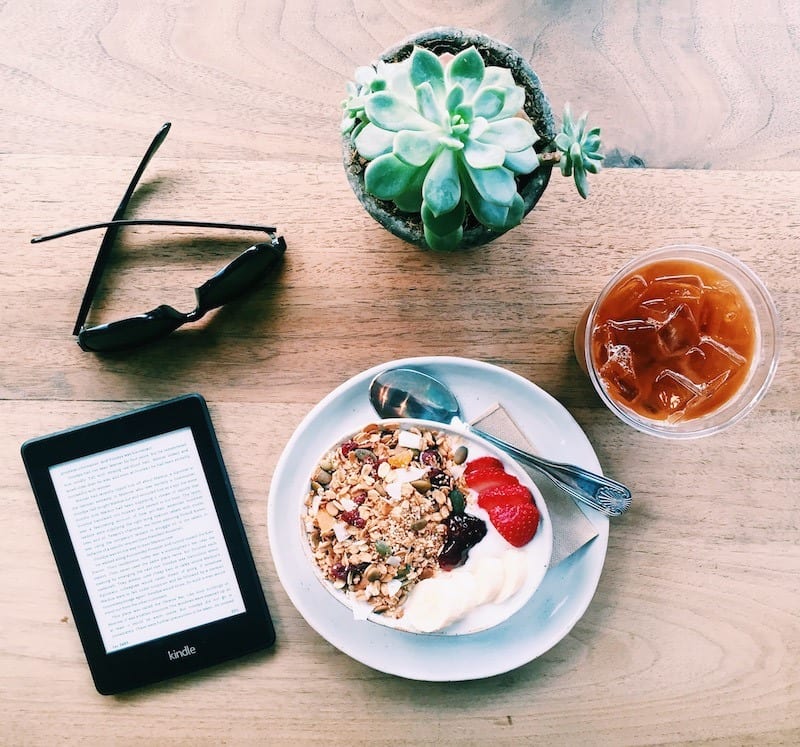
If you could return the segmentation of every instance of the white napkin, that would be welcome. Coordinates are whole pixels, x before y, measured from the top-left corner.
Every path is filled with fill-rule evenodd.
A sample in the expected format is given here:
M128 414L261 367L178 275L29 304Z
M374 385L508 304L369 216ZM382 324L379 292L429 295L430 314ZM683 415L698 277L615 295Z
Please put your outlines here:
M553 549L550 566L553 567L597 536L598 532L572 498L534 470L521 465L527 471L542 493L551 519L553 531ZM536 450L502 406L498 404L474 421L473 425L508 442L516 447L538 455Z

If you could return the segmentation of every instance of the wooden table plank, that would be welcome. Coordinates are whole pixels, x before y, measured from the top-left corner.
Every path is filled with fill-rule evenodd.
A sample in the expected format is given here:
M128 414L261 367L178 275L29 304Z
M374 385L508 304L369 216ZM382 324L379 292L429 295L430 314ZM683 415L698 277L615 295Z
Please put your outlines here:
M558 116L568 100L578 111L590 110L593 122L602 126L612 164L660 168L797 169L799 165L797 93L800 88L800 5L776 0L681 0L669 3L549 2L545 1L434 4L424 0L361 0L227 2L215 6L154 0L131 2L61 0L32 5L22 0L7 0L0 8L4 42L0 49L0 84L4 93L0 117L0 153L13 143L15 153L136 155L164 118L177 122L172 140L178 153L206 158L336 161L339 103L356 66L367 64L402 38L432 26L449 24L478 29L520 50L536 70Z

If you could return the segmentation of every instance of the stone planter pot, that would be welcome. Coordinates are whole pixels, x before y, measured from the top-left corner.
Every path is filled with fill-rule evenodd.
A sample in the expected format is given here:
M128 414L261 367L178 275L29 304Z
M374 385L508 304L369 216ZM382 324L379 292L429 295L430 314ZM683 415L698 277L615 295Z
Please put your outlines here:
M409 57L415 46L423 47L438 55L449 53L454 55L471 46L475 46L486 64L510 69L516 82L526 92L524 109L540 139L534 147L538 153L553 151L556 132L554 120L549 101L542 90L539 79L526 60L513 49L476 31L445 27L436 27L410 37L382 53L380 59L386 62L397 62ZM401 212L391 202L377 199L364 190L364 173L367 163L357 152L349 136L345 135L342 140L344 165L349 183L366 211L393 234L420 247L426 248L421 215ZM526 216L534 207L548 185L553 163L544 163L530 174L517 176L518 191L523 199ZM486 244L506 232L490 229L480 224L468 211L463 239L458 248L465 248Z

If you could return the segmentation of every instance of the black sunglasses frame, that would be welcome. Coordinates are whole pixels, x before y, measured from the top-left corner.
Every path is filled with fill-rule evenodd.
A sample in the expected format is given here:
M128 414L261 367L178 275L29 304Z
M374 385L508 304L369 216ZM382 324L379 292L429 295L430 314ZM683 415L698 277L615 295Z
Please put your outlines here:
M195 309L184 314L165 304L140 315L91 327L82 327L77 337L79 346L85 351L98 352L116 352L145 345L169 334L185 324L198 321L210 311L237 298L256 285L280 259L285 251L286 245L283 237L274 237L272 241L255 244L247 249L195 290L197 305ZM241 273L252 268L243 280Z
M168 134L172 123L167 122L160 128L141 160L117 208L111 221L85 225L33 238L30 243L38 243L86 231L103 228L107 229L97 253L73 330L79 345L85 351L101 352L127 349L145 344L168 334L184 324L199 320L209 311L231 301L257 284L284 254L286 247L284 239L275 235L276 227L255 225L183 220L155 219L123 219L125 211L146 167ZM151 225L214 228L264 232L270 236L271 241L253 245L195 290L198 303L193 311L183 314L164 304L144 314L109 323L87 328L85 322L109 258L112 246L121 227L138 225ZM264 266L243 280L233 284L244 266L256 267L257 263ZM111 341L115 335L118 340L117 345ZM134 340L133 332L137 329L139 333ZM141 333L147 328L151 330L146 334ZM222 291L228 285L227 294ZM125 343L126 335L130 342Z

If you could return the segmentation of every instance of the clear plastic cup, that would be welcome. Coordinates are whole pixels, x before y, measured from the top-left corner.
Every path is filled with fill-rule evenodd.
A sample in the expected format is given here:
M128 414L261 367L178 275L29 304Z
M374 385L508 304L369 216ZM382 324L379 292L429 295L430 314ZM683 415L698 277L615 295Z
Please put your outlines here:
M578 323L574 341L576 358L587 373L600 397L609 409L624 422L643 432L661 437L679 439L694 438L719 432L744 418L764 396L776 372L780 343L780 326L777 310L763 282L742 262L717 249L691 245L672 245L647 252L624 265L609 281ZM614 299L622 283L631 283L631 276L648 273L648 267L664 261L688 262L705 266L731 283L749 306L756 333L750 366L735 375L742 381L729 397L708 411L694 416L692 409L706 392L712 392L718 380L704 381L669 370L656 378L660 386L674 385L675 394L659 392L660 400L678 408L668 415L651 407L655 415L643 414L634 372L633 387L611 383L607 359L600 363L593 354L599 347L594 335L608 334L608 325L597 325L597 314ZM629 328L652 335L662 352L674 343L680 351L680 314L693 319L684 307L679 314L657 318L661 310L654 311L656 319L637 319L612 325L612 334L624 334ZM687 341L686 351L677 354L706 359L702 346L715 353L712 341L701 335L703 343L690 349ZM700 289L697 303L706 303L713 313L715 299ZM681 394L686 394L687 409L681 410ZM615 337L610 344L616 355L619 348ZM701 334L698 328L689 328L692 334ZM631 359L623 355L619 358L627 363ZM635 364L624 370L635 371ZM674 332L667 324L673 325L678 332Z

